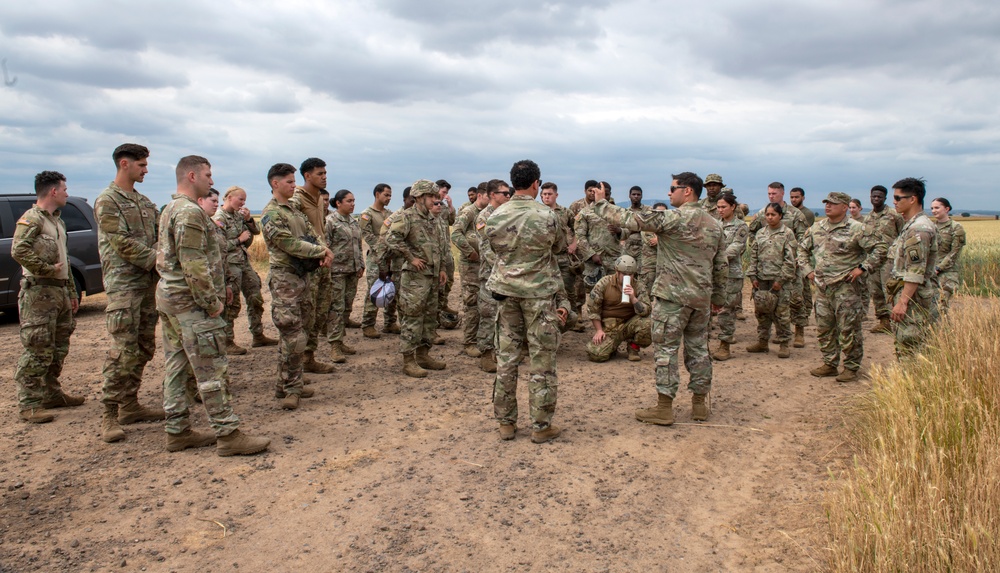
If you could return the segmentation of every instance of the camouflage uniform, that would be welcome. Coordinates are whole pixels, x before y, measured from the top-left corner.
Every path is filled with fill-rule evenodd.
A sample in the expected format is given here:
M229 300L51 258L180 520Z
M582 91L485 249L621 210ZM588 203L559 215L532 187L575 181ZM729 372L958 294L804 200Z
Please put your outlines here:
M239 419L232 410L227 384L227 367L225 321L221 315L225 307L225 279L223 273L223 251L216 225L194 200L184 195L175 194L162 213L159 234L157 268L161 278L156 290L156 303L162 322L165 363L165 373L163 386L167 433L177 435L190 430L188 385L189 377L193 374L211 426L217 436L226 436L239 428Z
M621 247L620 243L621 233L617 234L612 232L611 225L602 219L594 213L594 204L583 208L576 216L574 223L574 230L577 241L577 253L584 262L584 276L593 277L600 267L604 275L614 274L614 261L621 255ZM601 264L597 265L591 258L595 255L601 256Z
M379 260L377 254L377 249L380 235L386 219L392 212L387 209L379 211L370 206L363 211L358 220L358 224L367 249L365 264L367 287L364 293L364 308L362 318L362 328L369 327L375 328L378 309L368 296L374 283L379 278ZM394 299L383 312L383 323L386 328L396 322L396 303Z
M938 233L938 260L936 269L938 282L941 288L939 302L940 314L948 311L950 300L957 291L961 285L960 266L959 260L961 252L966 243L966 232L960 224L949 218L946 222L935 221Z
M307 317L314 314L314 300L310 291L310 274L298 267L298 259L322 259L325 255L325 247L302 238L312 236L314 229L305 215L289 204L282 204L273 199L264 208L261 219L262 233L269 251L269 272L268 281L272 299L271 308L272 320L280 335L280 355L277 389L287 395L301 394L303 383L303 355L307 347L307 335L305 329L308 324Z
M626 254L634 258L641 268L643 252L643 237L641 232L624 232L621 234L625 235L622 246L622 254ZM641 205L638 209L629 207L631 210L640 212L653 210L649 206Z
M812 285L804 272L799 271L801 277L802 287L803 304L806 310L804 312L808 322L808 318L809 310L814 308ZM816 220L815 214L809 209L803 205L802 207L797 207L804 217L805 225L807 230L812 227ZM867 273L860 278L862 282L860 284L863 290L863 294L867 292L866 282L864 282L867 277ZM797 237L800 241L804 237Z
M745 222L734 217L729 222L721 221L724 233L725 255L727 259L727 277L725 295L726 302L718 315L718 322L720 329L719 340L730 344L734 342L736 314L738 303L742 295L744 276L742 264L742 257L746 248L749 231Z
M577 264L572 268L574 276L574 286L568 295L573 305L573 310L578 313L582 313L582 307L586 299L589 290L583 281L584 264L579 247L574 255ZM574 240L575 238L575 226L576 218L582 209L593 203L587 203L585 196L571 203L568 208L569 213L568 222ZM568 240L570 244L573 240Z
M833 225L828 219L823 219L810 228L802 242L798 254L799 265L805 275L815 272L814 279L817 289L815 306L819 344L824 363L835 368L840 364L840 352L843 352L845 369L856 372L860 368L863 355L862 321L864 314L864 283L859 280L848 280L848 275L860 265L864 270L880 268L885 258L887 246L879 234L868 234L863 225L848 217L841 221Z
M460 210L453 226L451 237L452 242L460 253L460 259L459 274L461 279L464 316L463 317L463 345L476 345L480 321L478 302L480 288L479 275L479 243L475 228L475 220L481 210L473 202ZM470 259L474 255L476 260Z
M445 323L444 310L448 305L448 298L453 287L455 270L454 258L451 253L450 232L450 226L456 221L456 212L454 208L448 206L446 202L442 207L442 212L436 217L439 228L440 238L443 250L442 269L445 273L447 279L445 285L439 287L439 300L438 309L442 316L439 316L439 323ZM449 326L449 328L454 328L454 326Z
M386 243L386 239L389 229L394 222L400 218L407 209L400 209L387 216L379 230L380 234L376 248L376 256L379 262L379 272L387 274L393 284L397 294L390 306L393 310L392 314L384 314L384 330L393 326L398 326L398 304L400 289L400 282L404 261L401 255L391 250Z
M331 275L328 267L320 267L309 273L308 285L314 312L302 313L303 327L307 335L306 352L314 352L317 348L319 335L327 330L327 320L331 303ZM324 219L324 206L318 194L314 197L303 187L297 187L293 196L289 201L289 205L303 214L309 222L312 229L310 235L316 238L319 244L325 246Z
M220 208L213 218L223 232L224 237L226 276L228 284L232 287L232 301L226 306L225 316L227 341L234 341L233 323L241 311L240 292L246 300L249 329L253 336L260 337L263 333L262 317L264 308L263 298L261 292L261 279L250 263L246 248L253 242L253 236L261 234L253 218L245 220L239 212L228 213ZM245 231L251 232L251 238L241 243L237 238Z
M770 291L774 282L781 282L781 288L776 294L778 299L773 311L767 313L755 308L755 314L758 321L758 340L768 341L772 322L775 327L775 341L779 343L787 343L791 337L790 316L790 295L796 283L801 287L796 274L797 241L792 231L782 223L777 230L766 226L757 231L753 241L750 245L750 260L746 275L752 281L757 279L760 290Z
M880 267L871 269L868 276L868 287L875 313L878 319L889 319L891 314L890 301L885 289L886 282L891 276L892 262L887 259ZM880 212L872 211L867 214L864 220L866 232L873 235L880 233L887 244L892 244L898 235L904 224L903 218L894 208L886 207Z
M599 280L588 296L587 307L588 316L594 319L600 319L606 335L600 344L594 344L592 340L587 343L587 358L594 362L605 362L613 356L618 346L623 342L632 343L643 348L651 345L651 325L649 317L651 309L647 293L642 285L637 281L632 285L637 299L635 304L621 302L622 298L622 285L617 272Z
M678 355L682 339L684 344L684 363L690 375L689 389L696 395L705 395L711 390L712 364L708 350L708 331L711 304L724 305L727 264L722 226L693 201L673 210L638 213L599 201L594 208L595 214L630 231L646 231L657 235L656 274L651 293L654 298L651 314L654 351L656 387L658 394L675 397L680 381Z
M399 217L393 221L387 232L385 240L389 249L399 254L404 259L400 282L399 303L401 335L400 352L407 356L422 347L431 347L437 327L439 296L439 276L444 270L444 256L439 219L421 205L415 205L409 209L405 209ZM418 257L425 262L425 268L419 271L411 262Z
M570 254L566 248L556 254L557 261L563 284L563 290L570 306L574 310L578 308L576 286L576 280L579 270L582 266L576 254ZM551 208L559 220L559 229L565 236L566 245L571 244L575 237L571 223L572 217L569 209L556 204Z
M343 216L335 210L326 218L326 243L335 256L330 268L331 282L331 306L328 319L328 341L332 343L343 340L347 318L350 314L354 299L357 292L358 272L364 269L364 262L361 255L361 232L357 221L350 215Z
M475 225L479 240L480 265L479 270L480 287L477 304L480 316L479 327L477 337L477 348L484 354L495 349L495 340L497 325L498 304L487 287L487 283L492 273L496 258L495 254L486 238L485 231L488 220L496 208L490 203L476 216Z
M803 328L808 325L808 319L812 308L806 303L801 273L796 269L795 279L787 283L783 282L782 292L786 290L790 308L791 323L798 327ZM782 224L794 234L795 243L792 248L797 250L798 244L804 237L807 227L805 218L799 210L790 204L784 204L783 211ZM765 208L759 211L749 226L750 236L749 242L752 246L757 231L766 226L764 216ZM797 268L796 255L793 251L793 263ZM809 295L810 301L813 295L810 291Z
M11 255L22 268L23 276L18 297L18 307L20 319L20 337L24 350L17 363L15 374L19 410L43 409L43 403L59 399L63 394L58 380L69 348L69 340L76 326L71 303L77 296L75 284L70 275L65 224L58 209L51 213L34 205L17 221L11 247ZM62 269L56 270L53 265L63 263Z
M497 319L497 370L493 392L494 415L501 425L515 425L518 415L516 395L519 365L523 348L527 347L530 373L528 390L533 431L540 432L549 428L556 407L558 383L556 357L560 336L560 321L556 312L556 298L563 288L555 253L565 248L565 235L559 231L559 219L551 209L535 201L529 196L515 194L508 202L497 208L487 221L483 233L496 259L494 270L486 284L486 289L500 298Z
M657 254L656 235L644 231L639 233L642 238L642 252L640 260L640 268L637 276L637 280L646 292L650 292L655 278Z
M897 323L895 333L895 349L898 357L908 356L920 350L928 331L938 320L938 282L935 270L938 254L938 241L937 228L924 213L920 212L905 223L890 249L889 257L892 261L891 279L887 282L886 292L891 295L892 305L898 304L905 282L915 283L919 285L908 305L902 320Z
M136 402L144 368L155 352L155 330L158 317L155 300L156 280L156 248L158 223L156 207L147 197L135 191L126 191L113 182L95 199L94 212L98 227L98 239L104 286L107 294L106 323L112 342L103 369L103 402L107 407Z

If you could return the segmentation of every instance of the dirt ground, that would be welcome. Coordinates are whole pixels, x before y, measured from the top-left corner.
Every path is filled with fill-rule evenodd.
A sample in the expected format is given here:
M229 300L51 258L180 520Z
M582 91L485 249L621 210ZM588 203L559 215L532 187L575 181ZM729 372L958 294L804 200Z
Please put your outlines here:
M349 329L348 340L360 352L330 375L307 375L318 392L296 412L282 411L272 393L278 348L252 349L248 355L231 357L230 370L236 410L247 432L271 437L270 451L253 457L219 458L211 448L168 454L161 422L127 426L127 441L108 445L99 440L100 373L108 344L104 321L104 295L85 298L63 376L65 390L88 397L83 407L59 411L54 423L35 426L17 420L13 371L20 349L17 323L0 324L0 359L6 367L0 441L0 572L21 571L742 571L777 572L825 569L826 521L822 500L850 455L844 444L846 405L868 382L843 385L807 374L820 360L813 324L807 330L807 346L786 359L745 353L756 322L739 322L734 360L716 364L710 421L691 423L690 394L683 386L674 405L678 423L669 428L640 424L632 411L656 403L650 349L637 364L619 358L603 364L587 363L583 346L592 332L566 334L559 354L559 400L555 420L565 433L550 444L532 445L523 369L519 398L522 412L516 441L500 442L490 403L492 377L478 369L478 360L461 355L461 330L443 331L447 344L431 351L448 362L448 369L421 380L402 377L397 336L372 341ZM140 399L151 404L161 400L162 353L148 366ZM893 361L890 337L866 334L866 364ZM237 325L237 342L248 346L250 337L243 318ZM194 410L195 427L207 428L204 410ZM278 335L265 314L268 334Z

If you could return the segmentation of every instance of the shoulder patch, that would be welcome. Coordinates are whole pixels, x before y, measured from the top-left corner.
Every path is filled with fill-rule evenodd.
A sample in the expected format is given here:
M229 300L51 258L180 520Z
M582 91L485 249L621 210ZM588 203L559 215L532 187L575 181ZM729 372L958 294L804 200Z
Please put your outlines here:
M479 230L483 229L486 225L486 221L478 221L476 225L477 230Z
M17 221L17 224L26 225L30 227L31 223L27 218L23 217Z
M384 226L389 227L391 224L390 218L389 220L388 218L383 222Z
M269 222L271 217L270 213L266 213L268 214L263 215L261 219L261 224L266 226Z
M224 223L220 220L216 220L212 219L219 228L224 228Z
M366 213L362 213L360 216L360 218L366 221L370 220L370 216Z

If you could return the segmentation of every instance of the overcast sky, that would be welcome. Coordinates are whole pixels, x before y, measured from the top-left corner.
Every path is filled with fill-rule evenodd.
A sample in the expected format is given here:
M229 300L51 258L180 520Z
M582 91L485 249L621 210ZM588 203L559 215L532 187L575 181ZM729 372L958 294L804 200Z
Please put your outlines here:
M720 173L742 201L762 206L770 180L806 188L808 206L816 206L829 190L867 197L869 188L908 176L925 177L930 197L947 196L958 210L1000 209L992 184L1000 175L1000 2L959 0L711 1L692 3L632 0L442 0L147 2L54 1L0 4L0 57L6 59L7 76L0 90L0 172L5 192L30 192L34 173L51 168L67 174L71 193L93 199L115 175L110 153L120 142L138 142L151 148L150 173L138 189L162 205L174 190L173 167L182 155L202 154L211 160L217 189L237 184L250 190L250 207L260 210L270 197L264 175L271 164L321 156L329 164L329 190L352 189L361 208L370 204L373 185L387 181L396 191L391 208L399 207L402 188L419 178L448 179L459 193L485 179L506 178L515 159L535 158L545 180L558 182L563 205L581 196L585 179L607 179L622 202L630 185L642 185L647 197L664 197L672 172Z

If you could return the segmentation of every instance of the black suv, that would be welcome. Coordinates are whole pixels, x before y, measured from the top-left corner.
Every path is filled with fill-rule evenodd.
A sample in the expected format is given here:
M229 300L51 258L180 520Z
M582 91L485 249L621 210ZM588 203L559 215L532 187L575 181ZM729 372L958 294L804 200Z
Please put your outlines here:
M84 198L71 196L62 210L61 216L66 225L69 260L78 293L91 295L104 291L97 236L97 227L92 208ZM22 273L20 265L11 256L12 239L17 220L35 203L36 197L33 193L20 195L0 195L0 311L16 311Z

